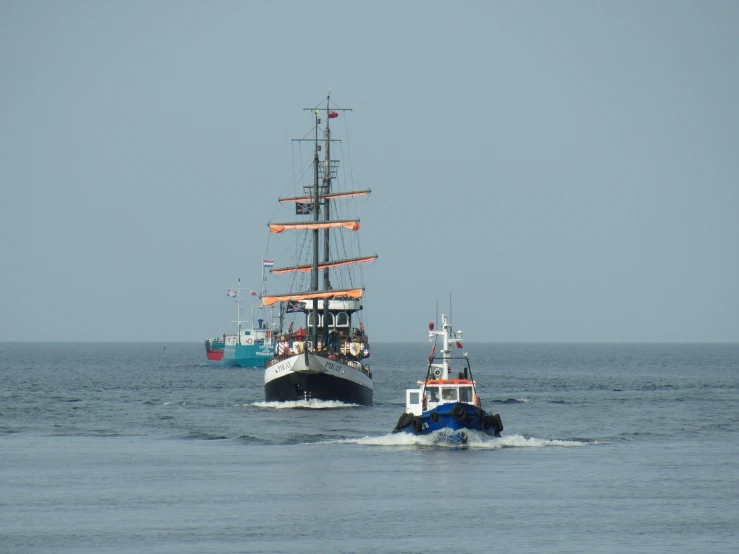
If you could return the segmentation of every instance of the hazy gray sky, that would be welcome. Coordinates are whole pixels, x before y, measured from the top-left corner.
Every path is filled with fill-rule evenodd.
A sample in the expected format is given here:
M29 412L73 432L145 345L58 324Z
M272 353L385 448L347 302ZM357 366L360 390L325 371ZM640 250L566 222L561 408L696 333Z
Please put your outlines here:
M351 155L355 183L374 189L370 201L360 207L363 246L381 258L365 271L370 338L375 341L424 341L426 325L452 293L454 322L474 341L738 341L739 330L739 3L731 1L509 2L383 2L0 1L0 261L0 340L112 340L195 341L230 330L235 313L224 291L239 278L255 287L277 198L292 179L291 140L310 125L302 108L317 104L330 88L335 102L350 108Z

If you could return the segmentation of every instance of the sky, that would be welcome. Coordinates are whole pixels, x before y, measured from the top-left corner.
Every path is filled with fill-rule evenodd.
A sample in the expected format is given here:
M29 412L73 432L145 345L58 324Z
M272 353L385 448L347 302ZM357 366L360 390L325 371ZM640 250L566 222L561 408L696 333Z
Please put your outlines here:
M237 282L256 284L277 199L293 178L291 139L302 135L309 125L303 108L315 105L329 92L339 106L350 107L351 159L355 183L372 188L370 200L359 206L362 246L380 258L364 270L369 335L372 342L425 341L429 322L452 302L453 323L472 342L738 342L739 334L739 4L732 1L471 1L454 4L436 1L186 1L0 1L0 341L199 341L233 329L234 307L224 292Z

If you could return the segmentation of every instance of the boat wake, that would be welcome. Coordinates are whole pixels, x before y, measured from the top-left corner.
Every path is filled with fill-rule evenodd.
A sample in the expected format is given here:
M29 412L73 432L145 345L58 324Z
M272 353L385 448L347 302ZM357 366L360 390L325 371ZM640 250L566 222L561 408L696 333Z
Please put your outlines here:
M353 444L371 446L396 446L405 447L412 446L457 448L461 447L473 449L492 450L498 450L506 448L576 447L591 445L598 443L586 441L530 438L519 435L512 435L500 437L492 437L485 433L472 430L467 430L452 432L445 430L440 430L428 435L415 435L407 433L395 433L374 437L328 441L325 443L338 444Z
M278 401L268 402L256 402L251 405L259 408L270 409L317 409L319 410L334 409L353 408L362 407L357 404L346 403L339 401L333 401L314 399L309 400L291 401L276 402Z

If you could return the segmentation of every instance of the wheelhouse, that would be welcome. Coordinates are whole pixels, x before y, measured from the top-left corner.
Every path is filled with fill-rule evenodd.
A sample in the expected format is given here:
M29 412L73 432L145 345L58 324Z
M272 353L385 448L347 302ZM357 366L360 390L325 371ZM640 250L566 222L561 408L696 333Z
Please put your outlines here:
M467 379L457 380L432 380L419 382L420 389L406 389L406 411L420 416L424 411L431 410L442 404L451 404L459 402L473 404L478 404L474 388L474 382Z

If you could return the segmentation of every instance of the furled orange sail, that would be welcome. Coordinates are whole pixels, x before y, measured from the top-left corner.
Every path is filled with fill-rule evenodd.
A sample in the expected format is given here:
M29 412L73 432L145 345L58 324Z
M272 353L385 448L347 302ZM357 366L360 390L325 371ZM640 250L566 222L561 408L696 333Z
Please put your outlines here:
M289 293L260 297L264 306L271 306L279 302L296 301L301 301L317 299L344 298L360 299L363 294L363 289L352 289L332 290L296 293Z
M334 228L340 228L342 227L352 231L356 231L360 229L359 220L337 220L333 221L305 222L274 223L269 224L270 232L278 234L286 230L310 230Z
M378 258L377 254L371 256L346 259L333 260L329 262L320 263L318 266L318 270L334 268L353 264L366 263L372 262ZM307 264L296 266L276 268L271 270L271 274L282 274L298 272L308 272L312 270L312 265Z
M319 196L319 200L324 200L328 199L331 200L349 198L369 195L371 193L371 189L364 190L340 192L331 193ZM314 201L313 196L302 196L298 197L280 198L279 201L284 204L294 202L309 203Z

